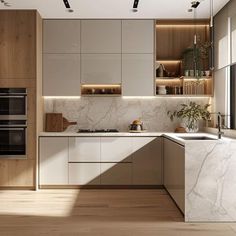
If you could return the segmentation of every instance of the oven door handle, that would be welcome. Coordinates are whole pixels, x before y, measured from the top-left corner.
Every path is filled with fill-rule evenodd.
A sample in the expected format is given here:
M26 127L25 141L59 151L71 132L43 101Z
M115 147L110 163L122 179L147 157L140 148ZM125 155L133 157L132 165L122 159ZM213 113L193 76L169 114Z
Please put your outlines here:
M11 130L9 131L13 130L24 130L28 127L3 127L5 128L1 127L0 130L1 131Z
M27 128L27 125L6 125L8 126L4 125L0 125L0 128Z
M0 98L25 98L25 96L23 95L15 95L17 96L11 95L0 95Z

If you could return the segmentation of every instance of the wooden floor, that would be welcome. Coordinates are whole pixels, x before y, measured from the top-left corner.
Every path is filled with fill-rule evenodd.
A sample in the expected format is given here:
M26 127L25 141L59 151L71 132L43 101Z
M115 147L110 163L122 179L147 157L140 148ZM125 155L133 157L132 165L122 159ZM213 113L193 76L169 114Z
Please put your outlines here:
M0 191L0 236L32 236L36 235L63 236L87 235L96 236L141 236L206 236L227 236L236 235L236 224L218 224L214 223L204 224L191 224L183 222L183 217L170 198L164 190L41 190L36 192L32 191Z

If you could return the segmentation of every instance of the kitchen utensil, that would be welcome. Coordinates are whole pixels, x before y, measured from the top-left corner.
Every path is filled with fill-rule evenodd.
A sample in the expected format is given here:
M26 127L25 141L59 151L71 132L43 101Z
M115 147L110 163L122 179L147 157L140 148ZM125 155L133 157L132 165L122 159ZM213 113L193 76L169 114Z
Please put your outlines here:
M62 132L63 130L63 117L62 113L46 113L46 120L45 131L48 132Z

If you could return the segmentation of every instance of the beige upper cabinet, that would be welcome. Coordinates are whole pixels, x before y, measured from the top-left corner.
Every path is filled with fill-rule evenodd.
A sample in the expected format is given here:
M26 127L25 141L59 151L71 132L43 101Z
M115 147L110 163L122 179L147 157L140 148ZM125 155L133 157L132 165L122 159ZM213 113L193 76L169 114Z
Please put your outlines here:
M121 53L121 20L82 20L81 23L81 53Z
M44 54L43 59L43 96L80 96L80 54Z
M81 57L81 83L86 84L120 84L121 82L121 54L82 54Z
M122 53L154 53L154 20L122 20Z
M80 53L80 20L44 20L43 27L43 52L46 53Z
M214 42L215 58L214 62L215 66L216 69L220 69L230 64L230 60L229 47L230 47L229 42L228 21L228 8L226 7L215 16L214 21Z
M153 54L122 54L122 92L123 96L153 96L154 94L154 66L153 68L154 61Z

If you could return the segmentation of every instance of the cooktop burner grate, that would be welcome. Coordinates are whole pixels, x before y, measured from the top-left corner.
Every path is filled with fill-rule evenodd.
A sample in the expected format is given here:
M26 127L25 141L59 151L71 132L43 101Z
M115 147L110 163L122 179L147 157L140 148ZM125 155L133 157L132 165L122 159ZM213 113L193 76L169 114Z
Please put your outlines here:
M116 129L80 129L79 128L78 133L105 133L120 132Z

